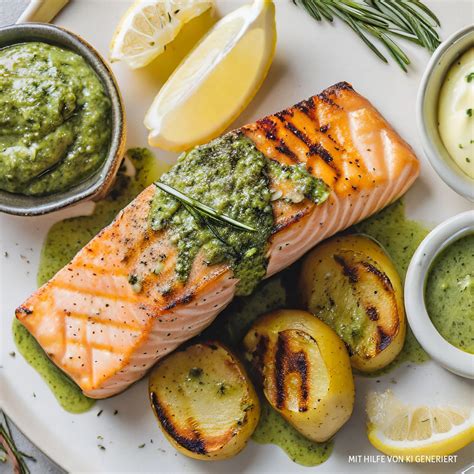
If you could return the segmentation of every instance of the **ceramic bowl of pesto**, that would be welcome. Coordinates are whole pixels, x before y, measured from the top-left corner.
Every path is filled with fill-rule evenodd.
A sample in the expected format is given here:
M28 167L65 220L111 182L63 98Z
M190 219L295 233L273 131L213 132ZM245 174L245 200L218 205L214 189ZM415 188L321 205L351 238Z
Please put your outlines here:
M458 214L442 223L432 230L422 242L413 256L407 272L405 284L405 304L408 321L417 340L431 357L443 367L460 376L474 379L474 252L474 210Z
M428 64L420 84L417 100L417 125L424 153L432 166L444 182L459 194L474 203L474 161L472 156L474 148L474 112L472 106L474 95L474 76L469 73L474 72L472 60L474 56L474 24L456 32L448 38L437 48ZM454 80L458 80L457 91L453 85L451 96L447 89ZM451 130L446 131L443 121L450 126ZM469 58L470 65L465 64ZM460 87L466 89L460 92ZM447 101L452 104L442 104Z
M25 104L25 95L16 97L14 89L7 90L6 99L14 98L2 112L0 122L0 152L3 169L0 178L0 212L24 216L40 215L61 209L86 200L95 200L104 196L110 188L121 163L125 146L125 114L119 89L111 70L99 53L82 38L69 31L53 25L36 23L26 23L0 28L0 54L4 54L2 66L21 87L31 91L31 109ZM59 57L64 51L64 74L49 79L54 73L53 53ZM34 136L35 127L39 128L38 136L46 137L42 143L33 139L25 145L26 133L22 135L23 128L29 133L28 137ZM9 70L8 54L19 54L20 60ZM20 154L11 159L11 149L26 150L26 159ZM31 82L38 71L44 72L39 83ZM103 102L92 102L91 95L95 90ZM104 103L104 116L96 115ZM40 153L45 162L34 161ZM29 59L39 57L37 64ZM21 64L23 52L27 59ZM29 117L30 109L35 114ZM77 77L74 69L77 64ZM47 169L42 171L43 164Z

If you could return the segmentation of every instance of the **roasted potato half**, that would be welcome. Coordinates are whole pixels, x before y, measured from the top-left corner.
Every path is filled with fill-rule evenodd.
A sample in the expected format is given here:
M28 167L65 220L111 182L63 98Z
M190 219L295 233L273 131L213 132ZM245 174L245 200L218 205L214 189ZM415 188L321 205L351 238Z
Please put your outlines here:
M201 460L216 460L228 458L242 450L256 427L260 414L260 406L257 394L242 365L230 350L218 342L207 342L192 345L183 350L174 352L156 365L150 376L149 383L150 401L160 427L171 444L184 455Z
M300 285L303 303L306 308L334 329L346 344L350 353L352 366L360 371L369 372L383 368L395 358L403 347L406 329L402 287L400 278L391 260L381 247L371 238L360 235L348 235L333 238L318 246L305 257L301 272Z
M271 405L291 424L302 434L313 441L322 442L331 438L349 418L352 412L354 403L354 383L348 354L343 342L330 327L308 312L297 310L280 310L268 314L258 319L244 338L246 356L256 369L262 380L264 394Z

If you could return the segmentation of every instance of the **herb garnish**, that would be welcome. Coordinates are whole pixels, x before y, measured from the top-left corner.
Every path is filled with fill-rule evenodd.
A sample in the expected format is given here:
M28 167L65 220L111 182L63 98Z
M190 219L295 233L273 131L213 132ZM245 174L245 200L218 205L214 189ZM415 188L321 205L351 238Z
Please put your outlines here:
M244 230L252 232L257 232L254 228L231 218L223 214L219 213L214 209L164 183L158 181L154 183L156 187L172 196L192 215L195 221L208 228L215 238L219 241L235 255L239 256L239 251L226 241L214 224L221 224L229 225L240 230Z
M402 69L406 72L411 60L392 38L397 37L409 40L427 49L431 52L435 50L440 43L440 38L435 28L441 25L434 13L419 0L292 0L295 4L303 7L312 17L318 21L326 20L332 22L335 17L339 18L349 26L382 61L388 62L386 58L369 38L367 34L379 40Z
M244 230L253 232L257 231L252 227L247 225L218 212L214 209L206 205L191 197L184 194L172 187L157 180L154 185L170 195L180 202L190 213L200 221L204 220L207 225L209 220L219 224L226 224L241 230Z
M470 117L472 117L473 113L473 109L472 108L468 108L466 111L466 114Z
M36 462L35 458L21 451L19 451L13 439L8 421L3 413L4 423L0 423L0 461L5 463L8 458L12 462L15 472L22 474L29 474L30 471L26 463L25 458L29 459Z
M469 83L474 80L474 72L470 72L472 73L469 73L466 77L467 82Z

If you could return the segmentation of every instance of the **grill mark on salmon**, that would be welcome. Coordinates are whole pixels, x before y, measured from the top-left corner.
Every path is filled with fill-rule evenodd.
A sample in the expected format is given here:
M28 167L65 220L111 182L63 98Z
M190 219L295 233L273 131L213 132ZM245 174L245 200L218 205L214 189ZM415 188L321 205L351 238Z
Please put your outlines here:
M278 139L278 141L279 145L275 147L279 152L287 156L291 160L295 162L297 162L296 156L288 147L283 139Z
M285 127L289 130L298 138L304 143L306 144L309 149L306 155L317 155L321 157L329 165L333 160L333 159L329 152L322 146L320 144L312 143L303 131L299 130L293 123L289 122L284 122ZM337 173L339 174L338 170L335 168Z
M54 363L70 376L89 397L102 398L116 394L144 375L155 362L207 327L234 296L237 282L227 264L208 266L202 255L198 253L186 284L173 281L177 251L165 231L152 232L148 224L148 215L155 188L151 186L146 189L118 215L112 224L104 229L81 250L71 262L23 303L16 311L16 316L33 335ZM284 111L243 127L237 132L248 137L267 158L288 165L303 163L312 174L322 179L331 189L329 197L321 206L305 200L297 204L278 200L273 202L274 230L269 242L267 276L274 274L292 263L320 241L385 207L408 189L418 175L419 164L412 151L368 101L355 92L348 83L340 83ZM135 275L142 283L141 292L133 292L127 275ZM152 264L165 255L164 267L158 275L150 273ZM386 344L387 334L380 334L380 345Z

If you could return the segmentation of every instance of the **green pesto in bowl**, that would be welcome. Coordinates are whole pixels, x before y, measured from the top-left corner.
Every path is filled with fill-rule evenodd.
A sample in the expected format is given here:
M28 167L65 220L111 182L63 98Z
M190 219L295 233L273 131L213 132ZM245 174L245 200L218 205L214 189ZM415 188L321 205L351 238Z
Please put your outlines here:
M83 181L94 173L103 164L108 152L111 136L111 102L100 79L83 57L67 49L42 42L27 42L8 46L0 50L0 188L5 191L32 196L42 196L64 191Z
M451 243L437 256L428 273L425 290L425 300L427 311L431 320L438 331L446 340L456 347L470 354L474 354L474 233L470 233Z

